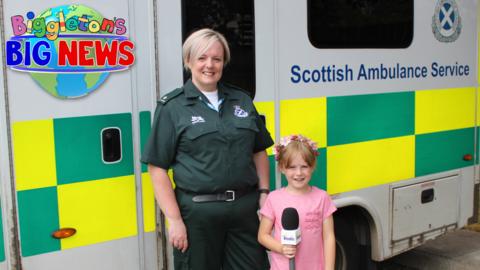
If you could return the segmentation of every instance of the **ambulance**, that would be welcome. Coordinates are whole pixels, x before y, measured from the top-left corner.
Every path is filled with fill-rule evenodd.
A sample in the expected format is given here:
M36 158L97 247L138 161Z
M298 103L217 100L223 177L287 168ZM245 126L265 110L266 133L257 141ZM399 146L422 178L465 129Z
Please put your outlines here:
M0 4L1 43L0 92L0 270L172 270L172 250L168 243L167 222L156 206L148 172L139 161L143 145L151 129L152 113L160 97L184 83L189 78L182 66L182 41L194 30L208 26L225 34L232 52L232 62L225 68L223 80L249 91L274 140L289 134L303 134L318 142L319 160L311 182L331 194L338 209L334 216L337 246L336 269L374 269L377 263L478 220L479 196L478 136L479 112L479 3L475 0L261 0L226 1L222 0L140 0L24 1L2 0ZM286 185L275 164L272 152L269 148L271 190Z

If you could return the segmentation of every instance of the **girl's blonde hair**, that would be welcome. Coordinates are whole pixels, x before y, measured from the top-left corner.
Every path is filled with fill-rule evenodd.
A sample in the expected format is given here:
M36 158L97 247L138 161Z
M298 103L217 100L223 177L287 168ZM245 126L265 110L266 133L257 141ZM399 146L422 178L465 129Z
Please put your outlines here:
M189 71L188 63L197 58L204 53L211 47L214 42L218 41L222 46L224 50L224 67L230 60L230 50L227 42L224 36L220 33L214 30L208 28L204 28L196 31L191 34L185 41L183 45L183 61L185 70Z
M289 166L295 156L300 155L309 166L313 168L316 166L316 158L319 154L317 148L316 143L305 137L301 135L290 135L281 139L279 143L274 146L273 151L278 164L281 168L285 168Z

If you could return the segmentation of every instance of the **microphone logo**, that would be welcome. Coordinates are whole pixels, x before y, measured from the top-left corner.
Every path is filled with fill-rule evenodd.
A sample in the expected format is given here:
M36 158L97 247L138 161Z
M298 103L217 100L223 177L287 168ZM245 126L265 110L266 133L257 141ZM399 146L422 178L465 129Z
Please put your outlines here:
M282 215L282 226L283 228L281 232L281 243L287 245L297 245L301 240L301 234L299 228L299 216L297 210L294 208L289 207L284 209Z

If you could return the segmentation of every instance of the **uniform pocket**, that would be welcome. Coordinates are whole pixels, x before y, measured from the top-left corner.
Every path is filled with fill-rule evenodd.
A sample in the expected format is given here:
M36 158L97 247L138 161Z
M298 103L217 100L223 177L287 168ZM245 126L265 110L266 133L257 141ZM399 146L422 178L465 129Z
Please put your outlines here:
M186 129L185 136L190 140L195 140L205 135L213 133L218 131L218 130L215 126L202 123L198 124L192 125Z
M233 122L234 126L238 129L245 129L250 130L255 132L259 132L259 130L257 126L254 118L246 118L244 119L237 119L237 120Z
M243 152L248 155L252 155L250 151L244 151L247 150L253 150L256 135L259 131L259 130L253 117L249 117L242 119L236 119L233 121L233 125L235 128L235 132L232 137L235 141L236 147L232 150L234 154L239 155L238 157L244 157ZM245 156L246 159L243 160L246 162L250 162L251 157L249 158Z

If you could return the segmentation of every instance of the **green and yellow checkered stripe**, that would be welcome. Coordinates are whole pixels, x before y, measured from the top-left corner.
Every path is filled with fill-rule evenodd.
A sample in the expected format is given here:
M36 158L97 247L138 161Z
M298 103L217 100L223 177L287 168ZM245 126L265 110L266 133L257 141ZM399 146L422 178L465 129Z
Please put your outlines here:
M132 137L131 113L101 115L82 117L50 119L17 122L13 124L14 161L22 256L28 256L103 242L137 235L136 200ZM102 161L101 144L101 130L108 127L118 127L121 131L122 157L118 163L107 164ZM142 175L143 204L145 231L154 231L155 225L153 191L145 169ZM72 227L78 231L73 237L60 240L51 237L52 232L63 227ZM150 112L140 113L141 138L146 138L150 129Z
M312 178L313 184L327 190L331 194L350 191L412 178L424 175L473 165L473 161L463 161L464 154L474 154L475 104L475 88L438 89L406 92L285 100L280 102L280 136L300 133L318 142L320 154L317 170Z

